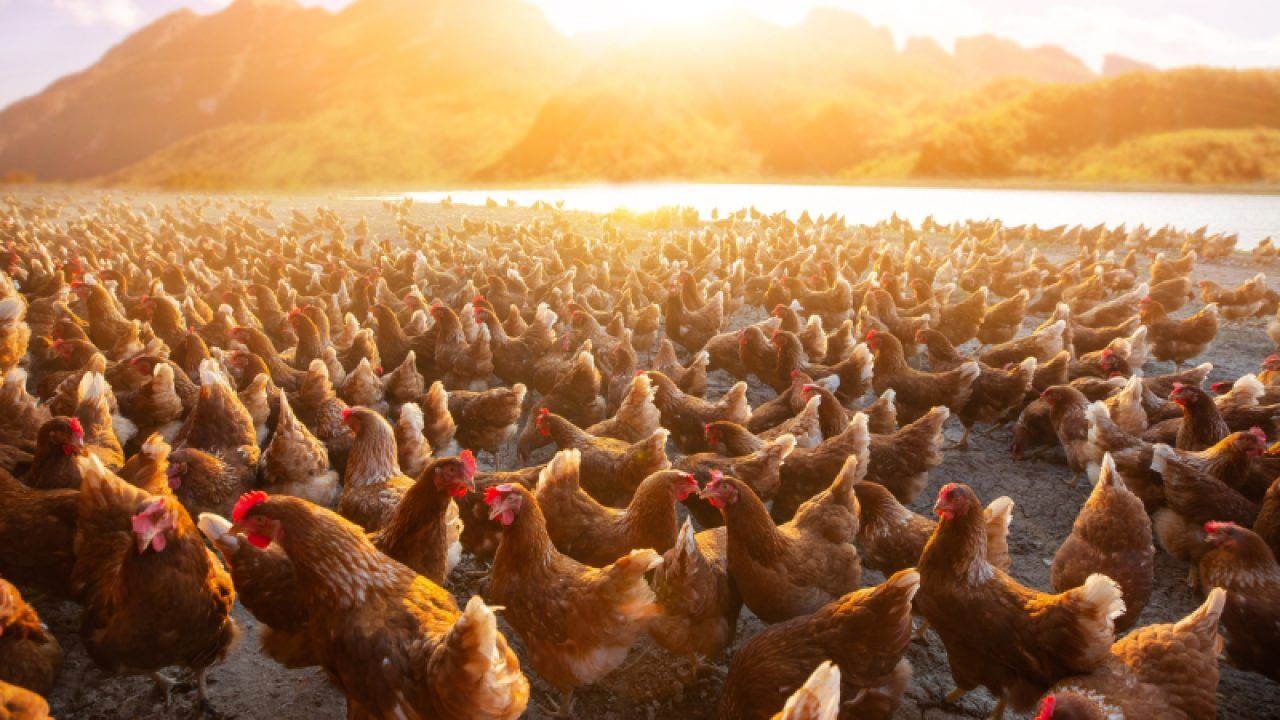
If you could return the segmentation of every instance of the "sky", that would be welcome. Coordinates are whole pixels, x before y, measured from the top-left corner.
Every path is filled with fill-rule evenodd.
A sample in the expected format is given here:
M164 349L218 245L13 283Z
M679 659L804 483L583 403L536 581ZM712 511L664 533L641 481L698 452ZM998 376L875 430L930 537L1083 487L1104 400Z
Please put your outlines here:
M1237 67L1280 67L1280 0L953 0L529 0L543 9L551 23L568 34L650 25L689 24L731 7L783 24L799 22L815 5L846 7L891 30L900 43L910 36L931 36L949 49L956 37L985 33L1015 38L1025 45L1056 44L1068 49L1096 69L1107 52L1117 52L1164 68L1195 64ZM86 68L126 35L167 12L186 6L201 13L218 11L230 0L0 0L0 106L36 93L61 76ZM339 9L352 0L296 0L301 4Z

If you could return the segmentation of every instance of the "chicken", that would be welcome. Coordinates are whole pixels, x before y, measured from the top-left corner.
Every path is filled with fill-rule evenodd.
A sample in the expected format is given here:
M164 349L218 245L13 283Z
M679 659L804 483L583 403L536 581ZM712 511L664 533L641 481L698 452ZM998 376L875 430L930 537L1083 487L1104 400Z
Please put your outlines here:
M957 414L964 428L964 433L956 447L967 449L969 436L977 423L1003 423L1009 414L1019 412L1024 404L1025 397L1032 387L1037 361L1029 357L1010 369L981 368L978 377L971 386L972 392Z
M386 525L370 537L374 544L382 552L438 585L443 585L449 574L461 559L459 510L453 500L475 490L476 460L469 450L454 458L439 458L430 462L411 487L406 490Z
M41 695L48 695L62 666L63 651L56 638L41 622L35 610L22 597L17 588L0 577L0 682L11 684Z
M1190 278L1185 276L1180 276L1157 282L1152 282L1149 287L1148 295L1165 307L1168 312L1176 312L1195 297Z
M1089 475L1096 480L1101 468L1101 461L1104 455L1110 455L1117 473L1123 480L1128 490L1137 496L1149 512L1153 512L1165 504L1163 486L1158 473L1151 471L1152 445L1125 431L1113 422L1105 405L1100 401L1091 404L1086 410L1086 418L1089 424L1088 437Z
M966 485L952 483L941 488L935 508L939 523L922 554L918 568L922 579L915 606L941 638L956 685L951 701L982 684L998 698L994 717L1001 717L1006 706L1024 713L1056 682L1070 676L1092 672L1106 662L1114 636L1113 620L1125 611L1119 585L1104 575L1091 575L1082 586L1057 595L1043 594L1020 584L990 564L986 557L987 534L985 518L976 494Z
M78 489L81 482L80 467L76 459L87 453L83 426L78 418L56 417L44 423L37 433L34 453L27 471L19 478L27 486L38 489Z
M649 624L649 633L655 642L667 651L689 657L690 662L689 674L696 679L701 658L719 659L734 640L742 601L728 574L727 532L723 527L695 534L690 520L686 519L678 533L675 545L664 554L662 564L655 569L652 583L660 612Z
M560 377L547 395L533 405L528 419L517 440L517 453L524 462L531 452L545 443L545 437L539 433L535 422L543 410L562 416L579 427L585 427L604 420L606 412L606 402L601 395L602 377L589 350L583 350L577 354L572 365Z
M394 428L395 439L397 448L397 459L404 473L410 477L417 477L426 466L432 454L432 450L424 435L424 419L421 406L414 402L404 403L400 410Z
M781 484L780 469L784 462L795 450L796 444L794 436L786 433L766 442L749 433L736 424L719 422L708 425L709 443L717 440L730 428L734 428L755 440L745 453L725 455L713 453L699 453L678 458L673 464L676 469L692 473L702 481L709 479L711 471L717 471L737 477L742 480L765 501L775 498ZM703 522L704 525L718 525L718 522ZM705 519L699 515L700 522Z
M891 335L872 331L867 338L867 344L875 355L872 385L877 395L891 388L895 391L895 401L900 417L907 421L915 420L936 406L945 406L956 413L968 402L973 390L973 385L981 372L977 362L967 362L952 370L942 373L925 373L907 366L901 343Z
M1265 274L1259 273L1237 287L1232 289L1227 289L1215 282L1205 279L1197 282L1201 297L1206 304L1217 304L1224 319L1231 320L1239 320L1254 316L1262 306L1267 288Z
M936 407L917 420L902 427L890 434L872 434L870 438L867 477L883 485L903 502L911 503L925 485L928 471L942 463L943 426L951 414L945 407ZM784 477L792 471L784 466Z
M653 361L653 369L664 374L672 380L682 392L697 397L705 396L707 387L707 370L710 357L708 352L699 352L693 355L687 367L679 363L674 345L669 339L664 338L660 343L658 351Z
M1066 347L1065 334L1066 321L1058 320L1038 328L1030 335L993 345L979 353L977 359L981 362L994 367L1003 367L1009 363L1018 363L1031 356L1040 363L1049 361Z
M430 316L436 320L435 363L444 374L443 382L446 388L453 390L463 389L480 391L486 389L488 379L495 371L494 359L490 343L490 333L487 325L480 325L475 340L469 342L465 335L463 326L454 310L444 305L434 304L430 307Z
M578 428L563 418L551 413L542 413L533 421L539 433L551 440L559 450L574 448L580 450L582 455L579 480L583 488L600 502L611 507L621 507L628 504L640 483L652 473L669 468L670 462L664 449L670 432L663 428L656 430L651 436L633 444L612 438L598 437Z
M998 345L1012 340L1020 328L1026 312L1026 307L1029 300L1029 291L1022 289L1012 296L986 309L980 326L977 333L977 339L984 345Z
M1168 445L1155 444L1152 449L1152 470L1162 476L1164 492L1168 507L1157 511L1153 518L1153 526L1161 547L1177 559L1191 563L1187 582L1193 586L1198 584L1197 561L1206 549L1203 531L1204 523L1217 520L1235 522L1246 527L1253 525L1259 512L1259 506L1225 483L1193 466Z
M1228 596L1227 591L1214 589L1198 609L1177 623L1153 625L1140 628L1114 644L1111 649L1112 658L1101 668L1090 674L1066 679L1056 684L1042 704L1038 720L1071 720L1077 718L1103 718L1116 716L1128 718L1212 718L1216 716L1219 673L1217 656L1221 642L1218 628Z
M115 432L115 419L112 414L110 389L101 373L96 371L85 372L80 379L77 392L78 400L74 414L84 429L84 441L87 452L100 458L108 469L117 470L123 466L125 460L121 437ZM136 432L136 428L131 428L131 432Z
M664 316L667 336L691 351L700 349L715 335L720 332L725 315L725 298L723 292L719 292L701 307L690 309L686 305L681 292L672 292L667 296Z
M343 411L342 420L355 434L337 508L340 514L371 533L387 526L393 519L396 507L413 483L401 470L398 464L393 430L384 417L367 408L354 407Z
M337 389L338 397L350 406L361 406L368 407L385 416L389 411L389 405L385 400L385 396L381 379L367 358L362 358L355 368L347 374Z
M851 542L857 530L856 501L853 491L858 465L856 457L850 457L829 488L800 506L793 520L781 526L775 525L763 503L747 485L736 478L715 474L700 495L723 513L727 528L727 551L729 572L746 606L764 622L778 622L810 613L837 598L857 588L861 573L858 555Z
M1087 398L1081 391L1070 385L1052 387L1042 393L1041 397L1049 406L1049 420L1056 436L1065 453L1068 465L1072 473L1072 484L1076 483L1081 475L1087 470L1091 447L1089 443L1089 424L1086 414L1086 410L1089 404Z
M264 542L261 548L242 534L232 532L232 522L220 516L206 513L199 516L197 526L219 553L228 567L239 601L263 626L259 632L259 639L264 653L289 669L320 664L310 645L310 613L292 561L277 543Z
M637 442L651 436L660 426L660 413L654 402L656 391L648 377L643 374L638 374L631 378L614 416L588 427L587 431L593 434L631 442Z
M529 662L539 676L561 692L558 712L569 713L574 688L595 682L622 664L633 644L646 632L648 622L658 613L654 595L644 579L645 573L662 564L659 554L649 549L634 550L602 569L587 567L556 551L547 532L546 521L533 494L522 486L504 484L486 489L485 500L491 515L503 524L502 540L494 560L487 595L506 608L505 619L519 634L527 650Z
M30 586L59 598L71 596L70 580L75 558L73 546L77 519L78 491L66 488L45 490L32 489L0 469L0 577L26 586Z
M1151 356L1161 361L1173 361L1179 371L1183 363L1203 353L1217 336L1219 311L1217 305L1210 303L1193 316L1180 320L1171 319L1163 306L1153 299L1146 298L1139 304L1142 324L1147 327Z
M1182 410L1182 417L1176 433L1176 446L1179 450L1198 451L1215 445L1230 434L1230 429L1211 396L1197 386L1176 384L1168 398Z
M1226 589L1226 606L1221 616L1225 633L1225 650L1228 661L1240 668L1262 674L1275 681L1280 681L1280 566L1272 552L1258 535L1244 527L1228 522L1209 522L1204 529L1210 548L1199 561L1199 572L1205 586Z
M194 448L216 456L228 466L227 472L231 474L239 488L249 488L255 480L260 454L255 427L252 418L229 383L228 379L212 360L204 360L200 367L201 387L198 401L172 442L174 449Z
M219 457L198 449L188 447L174 450L168 454L167 481L168 487L193 517L205 512L228 514L239 496L246 490L233 468ZM153 442L163 443L162 439L155 435Z
M1135 316L1115 325L1095 328L1076 324L1072 326L1072 347L1077 355L1082 355L1101 350L1117 339L1127 336L1140 326L1140 319Z
M433 454L440 456L456 455L462 449L456 440L457 425L450 411L450 394L445 388L442 382L437 381L432 384L419 403L422 413L422 431Z
M1148 416L1143 403L1145 396L1145 387L1140 376L1136 375L1130 377L1121 391L1103 401L1111 420L1120 428L1130 435L1139 436L1145 431L1149 423Z
M586 565L604 567L633 550L647 548L663 554L675 544L677 528L675 504L698 492L698 485L692 474L671 470L659 471L644 479L637 488L626 510L614 510L600 504L580 488L577 477L582 454L576 449L560 451L541 471L535 492L535 496L546 520L547 533L558 551Z
M1134 290L1109 300L1097 304L1087 310L1076 309L1074 320L1081 325L1094 328L1113 326L1123 322L1133 315L1140 309L1141 299L1147 296L1148 286L1144 284L1139 286Z
M865 565L886 575L917 566L926 543L936 528L935 522L917 514L902 505L889 490L879 483L863 481L857 483L854 488L858 501L859 528L855 538ZM1007 539L1014 503L1009 497L1001 497L992 501L985 510L987 521L987 558L994 567L1007 571L1011 563Z
M1271 549L1271 552L1280 552L1280 477L1271 480L1271 485L1262 497L1262 506L1258 513L1258 518L1253 524L1253 532L1256 532Z
M779 471L780 484L773 500L772 516L779 522L791 520L804 502L825 490L838 475L845 465L846 459L852 456L858 458L858 475L866 475L870 466L869 453L871 437L867 429L868 420L866 414L858 413L840 434L826 440L815 448L791 450L786 456ZM760 499L769 500L770 494L761 494Z
M704 449L706 444L704 431L706 424L719 420L726 420L745 425L751 416L751 409L747 399L747 383L738 382L714 403L685 394L667 376L651 370L647 374L655 390L654 402L660 413L661 426L669 430L678 447L683 451L690 452Z
M449 412L456 426L455 438L459 445L477 452L484 451L496 453L502 445L515 435L527 390L525 385L518 383L510 388L497 387L476 393L468 391L454 391L448 393Z
M514 720L524 713L530 688L514 653L498 629L493 611L476 595L460 614L452 597L437 585L379 552L361 529L332 512L294 497L249 493L237 503L230 532L243 533L248 542L262 548L278 544L292 564L309 618L311 652L347 697L349 717L431 717L446 720ZM371 672L367 658L381 656L376 672Z
M27 302L23 295L14 294L0 300L0 373L6 373L15 368L26 354L31 335L31 327L26 323Z
M129 485L105 469L100 459L92 454L82 461L83 482L80 490L75 545L76 561L72 578L73 589L84 605L80 636L89 655L101 669L111 672L149 672L167 694L172 684L157 673L163 668L176 665L190 668L195 672L200 706L208 711L208 697L205 678L208 668L224 659L239 632L230 615L235 598L232 582L179 502L169 494L156 496Z
M8 372L0 389L0 467L14 473L19 462L29 462L36 445L40 428L52 417L47 407L26 391L28 375L25 370L18 368Z
M840 669L839 673L842 716L886 720L893 716L912 676L911 664L903 657L912 635L911 602L919 587L920 575L913 570L905 570L891 576L879 586L851 592L808 615L769 627L755 635L734 656L717 709L718 720L768 720L786 705L788 696L799 689L824 658L832 658Z
M1152 595L1155 559L1151 522L1140 499L1127 489L1110 455L1102 458L1100 474L1090 496L1078 514L1071 533L1056 552L1051 569L1051 581L1055 591L1064 592L1082 585L1091 574L1100 573L1115 580L1123 591L1125 613L1115 620L1116 631L1123 631L1133 626Z
M275 432L270 444L262 454L259 463L260 487L273 494L284 494L302 498L325 507L335 507L341 490L338 473L330 468L327 448L296 416L287 397L282 393Z
M954 345L960 345L976 337L984 319L986 310L987 288L980 288L958 303L944 305L941 310L941 321L937 326Z

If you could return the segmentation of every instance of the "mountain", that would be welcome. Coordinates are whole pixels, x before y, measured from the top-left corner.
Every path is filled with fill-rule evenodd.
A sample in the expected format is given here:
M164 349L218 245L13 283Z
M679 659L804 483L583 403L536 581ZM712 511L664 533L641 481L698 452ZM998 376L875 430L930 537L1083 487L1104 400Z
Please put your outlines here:
M1161 73L1130 73L1096 83L1039 87L1004 102L970 102L974 110L941 127L922 140L912 172L917 177L980 178L1034 177L1100 179L1104 174L1116 180L1141 174L1146 181L1193 181L1196 172L1177 170L1177 165L1213 165L1229 143L1244 143L1273 154L1273 134L1259 131L1280 130L1280 71L1233 71L1193 68ZM1226 172L1215 182L1253 182L1280 179L1264 171ZM1118 167L1107 174L1099 157L1147 159L1147 171ZM1168 153L1155 167L1156 147Z
M1060 47L1028 48L994 35L959 39L950 53L930 39L912 38L899 50L889 32L848 11L819 7L798 25L784 28L732 10L710 18L707 27L658 32L631 30L567 39L525 0L358 0L336 14L283 0L237 0L211 16L179 10L134 33L92 66L0 111L0 176L193 189L411 186L473 182L678 178L949 178L1121 179L1148 182L1252 182L1274 180L1279 73L1214 70L1128 72L1146 67L1116 55L1108 58L1103 78Z
M457 177L490 162L525 129L518 118L531 116L558 80L573 75L580 59L573 45L550 27L534 7L518 0L358 0L340 13L302 7L289 0L237 0L221 12L206 17L179 10L131 36L85 72L60 80L44 92L0 112L0 168L26 170L45 180L78 180L104 175L151 184L214 187L244 184L264 186L392 181L434 176Z
M1155 71L1155 66L1120 54L1110 53L1104 56L1102 71L1103 77L1113 77L1130 72Z

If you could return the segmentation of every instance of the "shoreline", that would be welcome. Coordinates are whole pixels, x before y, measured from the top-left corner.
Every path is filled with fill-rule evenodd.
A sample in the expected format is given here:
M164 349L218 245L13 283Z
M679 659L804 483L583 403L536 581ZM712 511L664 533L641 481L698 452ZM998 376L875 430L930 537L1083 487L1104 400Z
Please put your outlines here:
M703 186L775 186L877 188L890 189L1036 191L1079 193L1108 193L1270 196L1280 196L1280 182L1233 184L1138 183L1092 183L1063 180L1024 178L989 178L972 180L939 178L837 178L803 176L739 178L719 177L691 178L656 178L620 181L604 179L590 180L528 180L498 183L461 180L449 183L425 182L407 187L398 183L361 185L300 187L246 187L213 189L134 185L103 185L92 180L64 182L54 181L0 185L0 193L34 189L55 189L79 192L87 191L216 195L250 195L266 197L309 195L335 195L349 197L377 197L402 196L412 193L447 192L564 190L601 187L628 188L676 185Z

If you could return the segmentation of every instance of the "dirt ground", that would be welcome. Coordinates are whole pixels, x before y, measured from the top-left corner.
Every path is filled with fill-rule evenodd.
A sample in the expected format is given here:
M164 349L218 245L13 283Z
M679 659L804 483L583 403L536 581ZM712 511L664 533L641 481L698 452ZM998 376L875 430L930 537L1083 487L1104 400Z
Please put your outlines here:
M1049 561L1067 534L1089 488L1068 486L1069 471L1061 457L1013 463L1008 452L1009 432L1001 429L989 438L974 434L969 451L947 450L944 463L930 474L928 487L912 509L927 515L939 487L954 480L972 485L984 502L1006 494L1017 502L1010 537L1014 577L1035 588L1049 589ZM328 720L345 717L345 701L318 670L287 671L258 653L258 623L239 606L235 613L244 636L225 662L208 674L213 706L226 717L280 720ZM93 667L77 638L78 609L31 598L68 653L60 681L50 699L55 717L73 720L94 720L182 718L193 716L195 693L191 677L178 673L180 684L168 709L147 678L104 678ZM692 687L683 687L675 678L680 662L647 641L634 649L625 666L603 681L576 693L575 709L577 718L606 720L713 719L727 661ZM955 706L942 701L952 686L944 650L933 633L912 643L907 654L915 673L897 717L905 720L985 717L995 703L985 691L975 691ZM1264 331L1266 320L1254 320L1224 328L1205 359L1216 366L1209 381L1232 380L1257 368L1259 361L1274 349ZM1280 702L1280 685L1223 664L1219 692L1219 718L1239 720L1275 719ZM1201 602L1185 583L1186 568L1158 551L1155 592L1142 617L1141 624L1176 621ZM331 206L351 222L367 214L374 232L395 232L378 201L336 197L278 198L272 204L278 219L295 207L309 211L321 204ZM457 226L461 216L519 222L531 219L531 210L417 206L411 215L417 223ZM1258 270L1241 258L1197 267L1196 276L1234 285ZM476 569L468 559L454 576L451 587L461 605L469 595L482 590L481 581L467 581L461 573ZM556 696L545 683L532 676L534 692L527 718L547 718L536 704ZM763 625L744 609L736 649ZM729 375L713 373L709 396L719 395L733 383ZM754 406L773 395L766 387L754 386L751 399ZM1147 375L1171 371L1170 365L1152 363L1145 368ZM877 572L865 571L863 584L873 585L882 579ZM136 202L163 202L174 198L137 196ZM224 203L206 213L213 218L233 206ZM500 465L514 462L510 448L497 459ZM947 434L956 439L961 429L953 419ZM595 224L590 216L576 216L584 226ZM1043 318L1028 318L1028 330ZM83 199L85 209L93 206L92 196ZM742 323L754 319L745 315L734 320Z

